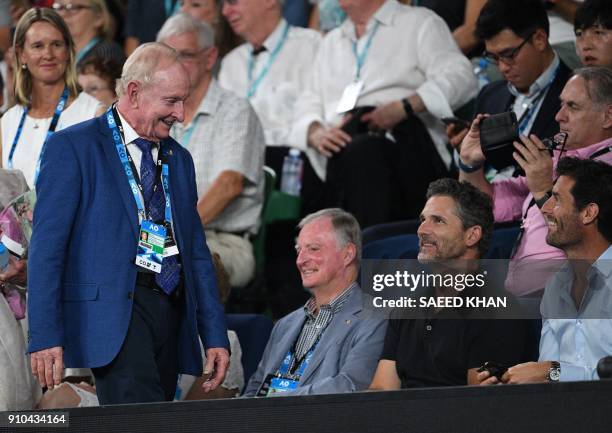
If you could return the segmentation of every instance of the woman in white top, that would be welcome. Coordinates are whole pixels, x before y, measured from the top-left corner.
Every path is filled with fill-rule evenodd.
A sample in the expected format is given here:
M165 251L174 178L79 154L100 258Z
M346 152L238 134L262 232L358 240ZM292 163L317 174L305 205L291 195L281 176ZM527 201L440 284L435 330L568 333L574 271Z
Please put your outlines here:
M35 8L26 12L17 24L13 46L14 50L15 92L16 105L6 112L1 120L2 167L19 169L23 172L31 189L35 186L44 145L48 138L53 132L92 118L104 111L104 107L94 98L83 93L79 94L75 69L75 47L66 24L56 12L50 9Z

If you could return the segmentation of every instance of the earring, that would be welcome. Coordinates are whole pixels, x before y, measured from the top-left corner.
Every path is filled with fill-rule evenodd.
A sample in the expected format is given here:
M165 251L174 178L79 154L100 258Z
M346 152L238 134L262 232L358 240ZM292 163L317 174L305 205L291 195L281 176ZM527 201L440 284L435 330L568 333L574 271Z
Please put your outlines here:
M21 66L22 69L25 70L27 69L27 64L25 63L24 62Z

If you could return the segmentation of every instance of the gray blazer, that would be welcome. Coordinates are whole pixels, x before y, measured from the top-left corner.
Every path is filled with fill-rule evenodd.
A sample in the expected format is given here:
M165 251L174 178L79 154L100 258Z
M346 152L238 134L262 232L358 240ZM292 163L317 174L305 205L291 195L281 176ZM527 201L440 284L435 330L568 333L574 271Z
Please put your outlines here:
M359 287L355 286L339 313L335 315L321 337L307 368L300 380L297 389L284 395L303 395L351 392L365 389L369 386L381 354L386 331L387 320L374 317L369 311L362 309L363 295ZM293 346L298 337L305 319L305 313L302 307L279 320L274 327L257 370L252 376L243 395L249 397L254 396L268 374L275 373L289 349Z

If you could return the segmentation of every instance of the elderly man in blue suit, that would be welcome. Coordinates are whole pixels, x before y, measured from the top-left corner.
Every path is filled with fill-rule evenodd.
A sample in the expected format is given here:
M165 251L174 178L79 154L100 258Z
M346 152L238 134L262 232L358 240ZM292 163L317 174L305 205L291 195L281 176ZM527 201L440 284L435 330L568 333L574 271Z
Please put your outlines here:
M118 86L119 100L105 115L57 133L50 138L42 160L28 267L29 293L29 349L32 361L32 371L42 385L51 388L61 381L62 367L91 367L96 380L100 404L130 403L169 400L173 399L178 372L196 375L202 374L202 359L198 339L198 332L206 349L205 374L212 374L203 386L208 392L222 382L229 360L225 318L219 299L210 255L196 209L197 200L193 162L189 153L168 136L172 123L183 120L185 100L189 90L189 79L176 51L162 44L152 43L139 47L126 62Z
M358 273L361 248L361 230L356 220L351 214L339 209L325 209L305 217L299 224L300 231L296 246L298 255L296 263L304 286L313 294L305 306L291 313L278 321L273 330L261 361L244 392L244 396L301 395L350 392L365 389L373 375L382 347L387 323L363 309L363 295L356 281Z

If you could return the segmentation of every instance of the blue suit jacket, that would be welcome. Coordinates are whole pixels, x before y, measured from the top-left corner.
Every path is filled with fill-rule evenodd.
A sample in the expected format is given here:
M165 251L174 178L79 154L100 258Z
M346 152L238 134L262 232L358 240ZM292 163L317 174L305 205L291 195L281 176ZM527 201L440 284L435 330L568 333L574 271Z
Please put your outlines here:
M332 320L325 330L297 387L290 395L303 395L350 392L366 389L371 382L382 351L386 330L387 320L375 316L371 311L363 309L364 295L359 287L354 287L345 304ZM274 327L258 368L249 381L245 389L244 396L254 396L268 374L274 374L277 370L286 354L293 346L299 335L305 320L304 308L300 308L279 320Z
M29 253L28 273L29 289L29 353L56 346L64 347L64 361L67 367L99 367L110 363L118 352L126 336L131 316L137 268L135 264L139 227L136 204L115 148L105 115L55 133L48 141L37 186L38 199L34 214L34 226ZM212 262L196 207L197 197L193 162L189 153L171 138L164 141L167 156L175 237L180 250L185 290L185 307L179 331L179 372L200 375L202 370L202 358L198 341L198 330L205 347L229 347L224 313L219 300Z

